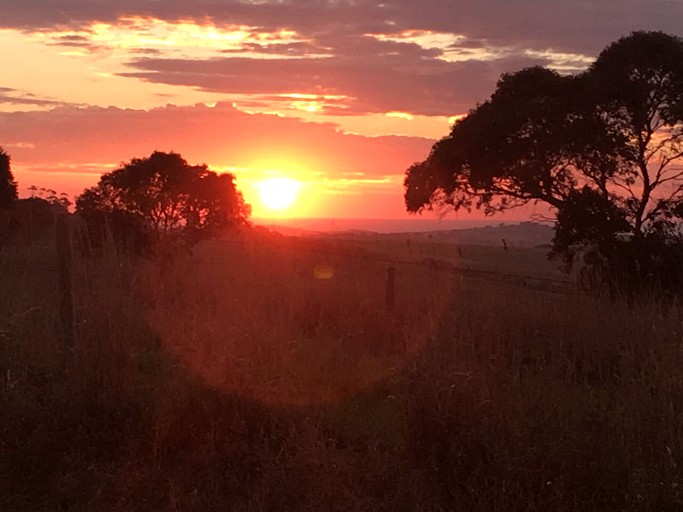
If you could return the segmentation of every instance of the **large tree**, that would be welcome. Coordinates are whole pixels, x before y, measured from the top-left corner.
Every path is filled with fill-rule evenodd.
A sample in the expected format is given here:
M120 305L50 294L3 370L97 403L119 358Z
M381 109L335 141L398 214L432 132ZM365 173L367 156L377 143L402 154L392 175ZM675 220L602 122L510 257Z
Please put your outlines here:
M454 125L449 135L436 143L427 159L408 168L405 180L405 197L408 210L415 213L426 209L483 209L488 215L535 202L544 202L557 217L553 253L571 266L578 247L590 250L592 265L604 273L609 267L636 279L659 272L658 263L666 259L661 252L677 251L682 242L679 229L683 208L683 39L658 32L636 32L608 46L586 72L571 77L538 67L503 75L492 97ZM626 251L634 255L626 265L616 265Z
M210 170L206 165L190 165L179 154L173 153L154 152L147 158L135 158L118 169L102 176L97 186L86 190L76 201L76 210L96 234L107 227L118 240L132 243L139 247L142 241L157 243L172 237L181 238L189 243L215 236L227 229L246 223L251 210L235 184L234 176L228 173L220 174Z
M17 185L12 174L10 164L10 156L0 147L0 209L7 208L12 205L17 198Z

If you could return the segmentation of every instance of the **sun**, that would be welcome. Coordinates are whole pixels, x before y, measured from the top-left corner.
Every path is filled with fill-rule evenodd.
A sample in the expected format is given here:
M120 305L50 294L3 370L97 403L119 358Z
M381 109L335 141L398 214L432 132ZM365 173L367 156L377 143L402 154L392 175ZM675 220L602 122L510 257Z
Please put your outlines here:
M279 211L285 210L291 207L297 199L298 192L301 186L301 182L288 178L271 178L263 181L258 184L260 198L263 204L269 209Z

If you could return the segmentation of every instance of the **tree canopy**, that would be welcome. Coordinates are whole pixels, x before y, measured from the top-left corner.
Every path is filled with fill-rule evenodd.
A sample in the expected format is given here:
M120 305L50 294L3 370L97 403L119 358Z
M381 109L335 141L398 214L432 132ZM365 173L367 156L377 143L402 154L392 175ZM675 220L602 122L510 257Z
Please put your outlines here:
M102 176L97 186L85 190L76 200L76 212L85 219L91 232L100 233L106 226L119 241L127 241L139 246L142 241L156 243L171 236L181 237L189 243L216 236L225 230L246 223L251 210L235 184L234 176L228 173L220 174L210 170L206 165L190 165L177 153L154 152L147 158L135 158L118 169Z
M477 209L492 214L534 202L545 203L557 215L553 253L571 266L577 246L588 247L607 265L613 265L617 253L636 248L642 258L633 264L639 271L652 273L652 262L662 255L652 253L682 243L680 225L683 215L683 39L659 32L636 32L606 47L588 70L578 75L564 75L538 66L502 76L493 95L453 126L449 135L435 143L427 158L407 169L404 185L408 211Z
M12 174L10 165L11 159L9 155L0 147L0 209L10 207L17 199L17 185Z

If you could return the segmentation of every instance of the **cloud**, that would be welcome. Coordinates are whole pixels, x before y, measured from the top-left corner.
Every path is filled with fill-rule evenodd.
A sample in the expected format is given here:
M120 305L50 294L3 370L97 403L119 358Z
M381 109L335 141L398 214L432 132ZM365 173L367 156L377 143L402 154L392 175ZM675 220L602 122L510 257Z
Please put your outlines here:
M265 60L240 58L200 60L164 59L148 58L129 63L136 71L125 72L121 75L161 84L190 86L217 93L248 94L259 96L267 95L271 101L274 95L297 93L312 95L333 95L348 98L327 107L324 112L335 115L356 115L366 113L383 113L397 111L421 115L448 116L463 113L490 95L501 73L532 65L549 63L549 59L527 56L485 61L447 62L440 60L418 63L408 60L403 62L400 57L381 59L370 56L365 59L301 59ZM287 108L287 101L281 103L281 108Z
M461 114L490 95L500 74L531 65L545 65L568 73L583 69L605 45L634 30L643 29L681 33L683 2L676 0L631 0L552 2L533 0L482 0L478 2L454 2L450 0L357 0L351 1L287 0L233 1L186 0L4 0L0 6L0 26L20 28L51 45L100 54L113 52L126 63L119 76L161 84L186 86L217 93L254 96L248 101L261 102L264 97L295 93L343 96L348 100L322 106L325 112L336 116L396 111L435 116ZM299 108L283 101L272 108Z
M4 0L0 6L0 26L30 30L58 27L86 27L93 21L114 22L123 17L147 16L165 20L209 20L221 24L241 24L271 30L285 27L306 34L351 34L411 30L423 30L459 34L498 46L520 46L540 50L551 48L559 51L594 54L611 41L634 30L660 30L680 34L680 21L683 17L683 6L679 0L606 0L602 1L582 0L567 2L528 0L481 0L477 2L454 2L450 0L366 0L344 1L292 0L262 1L164 0Z
M38 97L33 94L24 91L20 91L13 88L5 87L0 87L0 106L8 104L17 107L48 107L52 106L63 105L63 102L56 101L51 99L42 98Z
M76 176L82 171L82 187L94 184L92 169L111 168L132 158L146 156L155 150L180 152L188 161L195 163L205 162L218 169L238 169L247 180L251 173L280 169L290 172L300 172L304 179L338 181L354 176L358 181L384 179L400 180L405 169L413 162L424 158L433 142L429 139L396 136L370 137L341 133L334 125L314 123L264 114L247 114L225 104L219 104L214 107L199 105L191 107L169 106L148 111L113 108L95 108L61 107L49 111L0 113L0 142L11 150L13 164L22 170L23 180L36 181L29 177L32 170L48 177L51 171L57 175L67 172Z

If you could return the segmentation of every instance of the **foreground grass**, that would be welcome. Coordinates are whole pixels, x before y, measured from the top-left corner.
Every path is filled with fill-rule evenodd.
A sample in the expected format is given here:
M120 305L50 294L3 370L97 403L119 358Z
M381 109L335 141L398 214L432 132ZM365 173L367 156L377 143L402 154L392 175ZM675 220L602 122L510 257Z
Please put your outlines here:
M387 263L356 252L339 253L331 246L277 238L263 238L244 244L208 244L162 273L153 266L113 255L76 262L76 344L66 352L56 337L56 283L51 245L5 249L0 255L0 432L0 510L679 510L683 505L683 382L680 308L664 309L651 301L632 305L603 302L576 295L549 294L505 283L460 276L417 266L397 265L397 302L390 313L383 302Z

